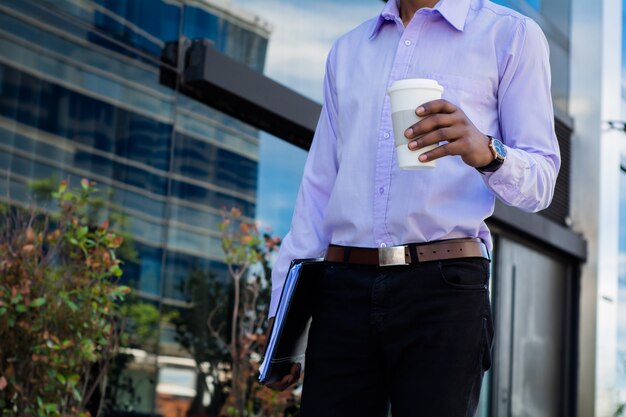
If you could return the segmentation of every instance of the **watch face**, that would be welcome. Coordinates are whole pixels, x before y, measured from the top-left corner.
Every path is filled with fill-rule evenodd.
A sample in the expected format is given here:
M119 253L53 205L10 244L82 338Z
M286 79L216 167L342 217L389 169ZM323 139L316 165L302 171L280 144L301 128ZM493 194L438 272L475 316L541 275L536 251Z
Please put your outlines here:
M503 143L499 140L494 138L492 141L493 146L499 157L503 159L506 158L507 152L505 147Z

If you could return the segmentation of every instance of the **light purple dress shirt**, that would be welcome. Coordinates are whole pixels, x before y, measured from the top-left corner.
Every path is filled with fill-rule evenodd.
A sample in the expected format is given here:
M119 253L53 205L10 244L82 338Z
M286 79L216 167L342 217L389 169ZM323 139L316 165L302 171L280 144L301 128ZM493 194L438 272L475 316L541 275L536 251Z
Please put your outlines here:
M395 0L390 0L379 16L364 23L335 42L327 60L322 111L305 167L289 233L284 237L272 275L272 298L269 317L274 315L291 259L323 256L329 243L363 247L379 247L464 237L482 237L491 250L491 237L484 220L492 214L496 196L509 205L531 212L546 208L551 200L560 163L558 144L555 136L547 42L541 30L534 21L516 12L485 0L442 0L433 8L419 9L405 29ZM460 107L482 133L501 139L507 147L508 157L498 172L482 175L455 155L439 159L436 168L413 171L400 170L397 164L391 121L390 101L386 91L393 82L404 78L429 78L437 80L444 88L443 98Z

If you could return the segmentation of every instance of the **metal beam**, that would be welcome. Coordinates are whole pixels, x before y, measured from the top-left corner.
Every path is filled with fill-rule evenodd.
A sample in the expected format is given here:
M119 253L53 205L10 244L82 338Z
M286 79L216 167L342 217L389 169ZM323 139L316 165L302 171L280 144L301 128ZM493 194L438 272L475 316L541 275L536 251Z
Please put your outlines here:
M197 100L306 150L309 150L321 109L319 104L293 91L245 65L226 56L215 49L209 40L193 41L186 53L185 68L182 76L181 91Z

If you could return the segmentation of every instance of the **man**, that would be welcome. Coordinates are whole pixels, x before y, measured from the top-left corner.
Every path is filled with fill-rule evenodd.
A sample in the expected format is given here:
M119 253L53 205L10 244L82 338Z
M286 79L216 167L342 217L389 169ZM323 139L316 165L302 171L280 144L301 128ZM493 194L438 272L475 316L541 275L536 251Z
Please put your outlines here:
M483 373L490 367L492 327L488 294L490 235L484 220L492 214L496 196L505 203L531 212L546 208L551 201L560 161L553 123L547 43L539 27L527 17L486 0L390 0L380 15L343 36L334 44L327 61L323 109L307 161L291 227L282 244L273 275L273 291L270 318L274 314L288 265L292 258L324 256L327 261L315 287L313 320L307 352L301 416L387 416L390 405L393 416L474 416ZM438 160L435 170L400 171L395 156L388 88L396 79L429 78L444 86L443 99L424 104L415 111L424 119L406 130L407 146L413 151L432 144L441 145L420 157L423 161ZM293 365L292 374L272 386L281 390L298 379L300 365Z

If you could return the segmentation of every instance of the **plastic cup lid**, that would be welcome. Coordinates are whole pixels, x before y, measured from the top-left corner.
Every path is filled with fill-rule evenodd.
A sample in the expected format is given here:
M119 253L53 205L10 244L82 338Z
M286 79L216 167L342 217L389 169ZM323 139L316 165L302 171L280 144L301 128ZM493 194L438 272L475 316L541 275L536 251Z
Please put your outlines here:
M395 81L390 87L388 91L389 94L396 91L406 89L434 89L443 92L443 88L437 81L432 79L418 78L411 79L406 79Z

